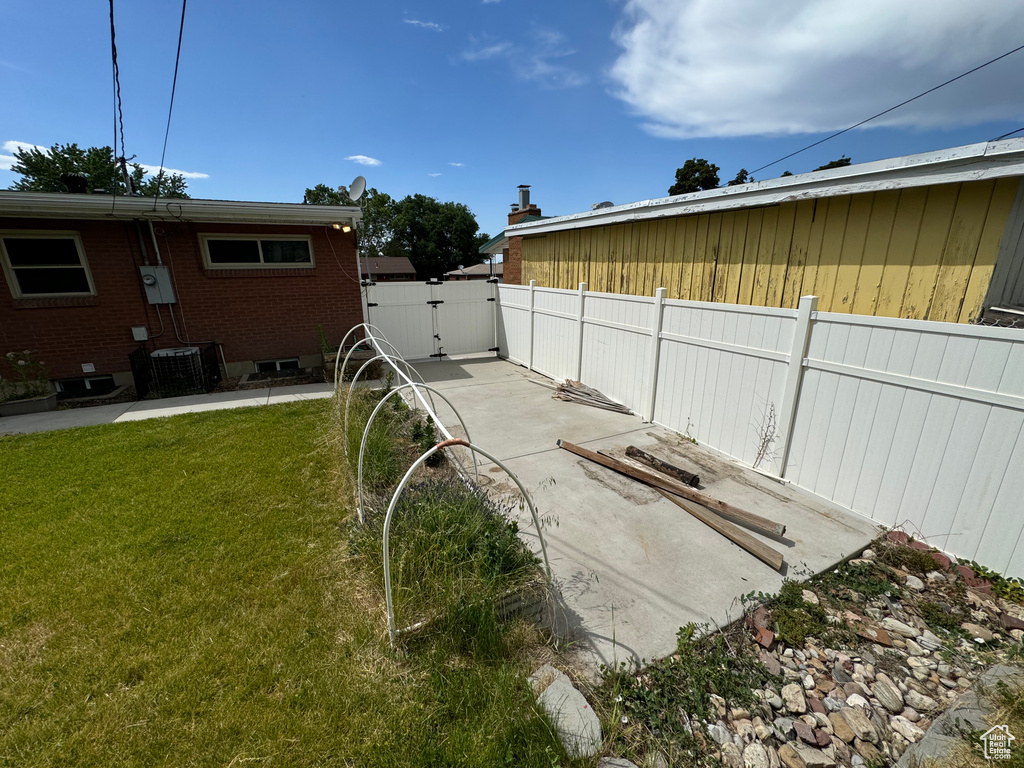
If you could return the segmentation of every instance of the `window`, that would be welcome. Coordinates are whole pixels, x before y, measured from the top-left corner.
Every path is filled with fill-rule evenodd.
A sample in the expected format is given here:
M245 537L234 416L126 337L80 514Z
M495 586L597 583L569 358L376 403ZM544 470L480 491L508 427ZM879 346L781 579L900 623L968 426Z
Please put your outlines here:
M306 268L314 266L311 239L307 236L279 236L271 238L258 236L230 235L201 235L207 268L216 269L259 268Z
M95 291L79 237L76 233L56 232L2 232L0 236L0 251L3 257L3 268L14 297L85 296L94 295Z
M276 360L258 361L255 364L258 373L267 373L294 370L299 370L299 358L289 358Z

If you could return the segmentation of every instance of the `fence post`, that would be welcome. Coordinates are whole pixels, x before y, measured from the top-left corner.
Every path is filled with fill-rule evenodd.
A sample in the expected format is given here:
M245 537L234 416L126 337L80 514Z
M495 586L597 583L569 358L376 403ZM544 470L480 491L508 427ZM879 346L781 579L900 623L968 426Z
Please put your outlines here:
M789 360L783 399L779 413L778 423L782 436L782 443L777 464L779 477L784 477L792 442L792 432L795 421L803 372L803 361L807 353L810 339L812 314L817 312L818 296L804 296L799 299L798 311Z
M536 280L531 279L529 282L529 335L528 358L528 370L533 370L534 332L534 313Z
M584 336L584 314L585 296L588 286L587 282L580 282L578 288L577 336L577 352L575 370L575 381L582 381L582 367Z
M665 294L667 290L663 287L658 287L654 299L654 315L652 319L652 327L649 354L648 387L644 416L645 422L653 422L657 391L657 383L660 352L660 336L662 328Z

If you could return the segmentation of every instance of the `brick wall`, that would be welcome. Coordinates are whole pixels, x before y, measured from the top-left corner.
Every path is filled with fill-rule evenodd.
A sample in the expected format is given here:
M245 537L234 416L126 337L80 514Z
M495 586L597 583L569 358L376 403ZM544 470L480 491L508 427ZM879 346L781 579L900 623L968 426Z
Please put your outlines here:
M318 226L208 225L185 222L162 222L154 225L161 254L174 279L178 303L171 306L181 339L193 343L218 341L229 363L320 354L317 327L321 324L335 345L349 328L362 320L353 234ZM93 363L97 374L126 373L130 368L126 356L137 347L130 330L133 325L148 325L151 349L180 346L167 304L157 308L147 303L138 268L143 263L138 236L133 222L44 220L0 218L0 230L74 230L80 235L97 294L88 298L44 299L14 299L5 277L0 271L0 356L10 350L36 350L55 379L82 376L82 363ZM306 234L312 238L315 268L271 270L205 270L198 233L279 234ZM147 227L143 227L151 265L156 261Z
M508 248L503 251L504 270L503 281L508 284L522 284L522 236L510 236ZM541 209L532 203L529 207L513 211L508 214L508 225L514 225L528 215L541 216Z

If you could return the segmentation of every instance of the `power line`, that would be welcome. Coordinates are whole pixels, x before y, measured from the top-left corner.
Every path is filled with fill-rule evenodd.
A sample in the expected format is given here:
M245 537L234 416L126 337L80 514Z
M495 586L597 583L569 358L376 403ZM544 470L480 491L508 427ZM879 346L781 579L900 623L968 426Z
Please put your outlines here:
M112 61L114 108L114 134L112 150L115 166L117 162L118 130L120 125L121 166L123 171L127 177L125 161L125 149L123 119L123 113L117 56L114 14L114 0L109 0L110 30ZM116 198L116 182L111 194ZM131 190L126 177L126 186Z
M154 210L156 209L157 201L159 197L164 168L164 164L173 108L174 99L176 88L176 82L178 74L185 19L187 0L183 0L178 42L176 56L168 116L162 153L159 172L157 176L157 180L156 193L154 199Z
M1024 126L1019 128L1002 135L990 140L991 141L998 141L1009 137L1017 133L1024 131Z
M1015 53L1024 49L1023 44L976 67L946 81L915 96L859 122L776 160L752 171L751 175L799 154L874 120L975 72Z

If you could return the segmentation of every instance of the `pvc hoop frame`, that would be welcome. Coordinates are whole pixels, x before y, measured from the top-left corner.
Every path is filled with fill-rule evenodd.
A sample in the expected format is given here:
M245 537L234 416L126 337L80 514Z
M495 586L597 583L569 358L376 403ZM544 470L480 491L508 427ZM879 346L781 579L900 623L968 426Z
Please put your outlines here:
M414 385L411 384L403 384L390 392L381 399L371 414L365 426L359 452L357 480L358 498L357 514L360 523L364 522L363 466L364 462L365 449L371 426L378 413L389 399L403 390ZM448 398L441 392L425 384L420 384L426 389L438 395L451 409L455 414L465 434L467 440L471 441L468 429L461 415ZM479 479L480 471L476 453L471 451L475 475ZM462 471L465 475L465 467Z
M441 449L456 445L464 446L475 453L479 453L503 469L520 490L530 510L539 537L545 568L550 582L552 576L544 540L536 510L532 499L519 479L502 461L485 450L463 439L453 438L438 443L423 454L409 469L398 485L387 510L383 530L383 552L386 604L387 609L389 638L392 649L396 649L396 640L401 631L396 626L391 584L389 535L391 521L399 499L408 482L417 469L432 455Z
M396 347L382 334L379 339L371 333L370 334L355 342L344 358L344 363L341 368L342 375L347 368L350 357L360 343L370 341L375 347L377 342L382 341L388 345L393 352L395 357L404 362L404 358ZM339 349L335 362L335 392L336 394L340 383L338 362L341 358L341 350L349 336L360 326L356 326L348 332ZM374 328L374 326L367 326L367 328ZM377 351L382 352L378 346Z
M346 437L344 448L346 456L348 455L347 437L348 433L351 394L359 377L368 366L379 360L387 360L395 371L407 381L407 385L411 386L430 415L434 417L435 423L440 423L436 416L433 396L430 394L430 406L426 406L426 402L415 388L422 386L428 388L418 371L401 357L397 360L403 364L420 378L419 384L412 381L411 377L403 374L398 370L394 360L382 353L365 362L353 377L347 394L344 421L344 433ZM442 431L449 439L453 436L441 425Z

